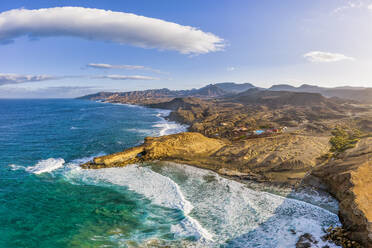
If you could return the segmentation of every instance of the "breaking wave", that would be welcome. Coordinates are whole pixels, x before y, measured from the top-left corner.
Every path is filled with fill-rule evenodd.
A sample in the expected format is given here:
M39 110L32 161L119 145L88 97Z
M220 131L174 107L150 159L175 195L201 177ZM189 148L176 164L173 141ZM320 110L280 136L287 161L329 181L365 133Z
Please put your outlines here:
M177 133L184 132L187 130L187 127L184 125L179 124L174 122L164 121L159 123L152 126L159 129L159 136L168 135Z
M15 171L16 170L25 170L26 168L26 167L14 164L10 164L7 166L9 166L11 170Z
M158 114L155 115L160 118L160 121L156 124L152 126L156 128L157 128L160 136L173 134L187 131L187 125L180 124L175 122L166 120L165 118L169 115L171 111L170 110L166 110L158 109Z
M49 173L60 168L62 168L65 162L65 160L61 158L48 158L50 159L41 160L36 164L33 166L25 167L25 170L28 172L35 174Z
M154 164L149 166L129 165L123 168L109 168L93 170L82 169L79 165L92 159L94 157L87 157L67 163L61 158L53 158L42 160L30 167L23 167L15 165L9 165L13 169L23 169L29 173L39 174L58 170L58 174L73 184L85 184L101 186L119 186L140 194L150 200L153 204L168 208L177 209L183 212L184 218L171 226L171 231L179 241L192 236L192 240L186 242L186 247L259 247L263 248L274 247L294 247L300 235L310 233L319 241L318 245L322 246L337 247L336 245L322 241L323 229L331 225L336 226L340 224L337 215L317 206L305 202L251 189L241 183L224 178L213 172L184 165L170 163L164 164ZM105 155L101 153L96 156Z
M106 183L127 187L128 189L140 194L151 200L154 204L165 207L179 210L183 212L185 217L181 222L176 225L172 226L172 231L179 237L186 237L191 236L198 239L207 240L212 240L212 235L198 223L199 222L190 216L193 206L184 196L178 185L168 177L159 174L153 171L149 168L136 165L129 165L123 168L110 168L95 170L86 170L80 169L77 165L69 164L70 170L66 171L65 177L74 182L79 181L88 184L102 185Z
M169 177L178 184L184 195L193 205L193 217L206 229L214 235L213 243L209 243L212 248L218 244L224 247L259 247L263 248L274 247L294 247L300 235L310 233L316 237L320 245L327 245L331 247L338 247L333 244L329 244L321 240L321 236L324 235L323 229L331 225L335 226L340 225L337 215L317 206L301 201L280 196L265 192L252 190L242 183L224 178L213 172L197 168L173 163L169 164L152 166L157 173Z

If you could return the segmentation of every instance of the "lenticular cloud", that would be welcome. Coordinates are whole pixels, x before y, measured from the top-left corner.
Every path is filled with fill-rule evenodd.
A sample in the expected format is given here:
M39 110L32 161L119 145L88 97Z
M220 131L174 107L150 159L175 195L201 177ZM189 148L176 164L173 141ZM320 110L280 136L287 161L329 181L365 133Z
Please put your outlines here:
M185 26L159 19L146 17L128 13L97 9L78 7L57 7L55 8L49 8L32 10L24 9L16 9L0 13L0 43L7 43L12 42L14 38L27 35L33 37L67 36L78 37L91 40L96 40L107 41L147 48L156 48L160 50L175 50L185 54L202 54L217 51L223 49L224 45L223 39L215 35L190 26Z

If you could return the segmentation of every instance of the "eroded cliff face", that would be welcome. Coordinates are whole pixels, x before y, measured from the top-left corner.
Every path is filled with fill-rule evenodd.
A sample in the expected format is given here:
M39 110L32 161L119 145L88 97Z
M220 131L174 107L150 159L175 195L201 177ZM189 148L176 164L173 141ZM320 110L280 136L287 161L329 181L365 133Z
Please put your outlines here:
M350 232L351 239L359 241L366 247L372 248L372 137L361 139L355 148L348 150L336 159L315 169L312 174L322 179L327 185L330 192L340 201L340 210L339 215L344 225Z

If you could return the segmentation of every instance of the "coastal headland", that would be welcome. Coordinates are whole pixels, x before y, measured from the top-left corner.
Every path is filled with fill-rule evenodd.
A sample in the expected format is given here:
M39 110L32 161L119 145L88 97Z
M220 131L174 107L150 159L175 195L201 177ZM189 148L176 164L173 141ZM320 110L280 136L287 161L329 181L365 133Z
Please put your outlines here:
M188 132L156 137L147 137L143 144L117 153L95 158L81 167L90 169L125 166L129 164L157 161L167 161L186 164L214 171L222 175L241 181L248 180L295 189L301 187L312 187L327 191L337 198L340 203L339 217L343 225L343 231L337 236L333 237L334 241L344 247L372 247L372 108L369 101L357 101L344 96L349 94L342 91L343 98L335 96L327 98L324 93L271 90L257 88L250 84L236 85L216 84L189 91L171 91L166 89L121 93L101 93L84 97L86 99L117 103L135 104L155 108L167 109L172 111L167 119L189 125ZM327 90L336 94L337 90Z

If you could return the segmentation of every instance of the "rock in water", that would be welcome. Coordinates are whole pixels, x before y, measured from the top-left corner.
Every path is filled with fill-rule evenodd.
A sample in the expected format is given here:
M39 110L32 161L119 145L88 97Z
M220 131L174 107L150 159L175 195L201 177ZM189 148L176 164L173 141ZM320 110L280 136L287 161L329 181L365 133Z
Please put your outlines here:
M298 242L296 244L296 248L307 248L316 247L312 245L316 245L318 242L311 234L307 233L304 234L299 237L299 238Z

